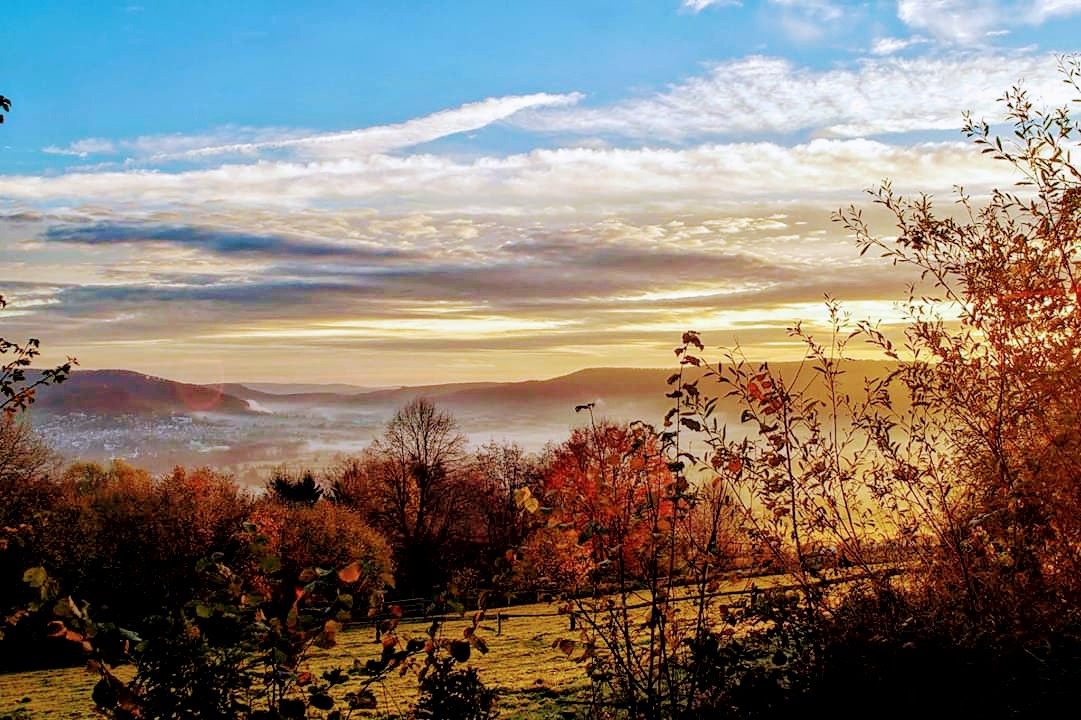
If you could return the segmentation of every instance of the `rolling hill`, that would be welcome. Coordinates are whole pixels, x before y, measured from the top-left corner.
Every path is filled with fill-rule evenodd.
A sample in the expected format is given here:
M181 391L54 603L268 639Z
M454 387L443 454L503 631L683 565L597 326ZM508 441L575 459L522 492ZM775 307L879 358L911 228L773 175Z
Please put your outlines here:
M126 370L90 370L74 372L63 384L39 388L32 409L35 413L66 414L78 412L95 415L149 414L153 415L207 412L230 414L248 414L252 412L247 401L224 392L221 388L179 382Z

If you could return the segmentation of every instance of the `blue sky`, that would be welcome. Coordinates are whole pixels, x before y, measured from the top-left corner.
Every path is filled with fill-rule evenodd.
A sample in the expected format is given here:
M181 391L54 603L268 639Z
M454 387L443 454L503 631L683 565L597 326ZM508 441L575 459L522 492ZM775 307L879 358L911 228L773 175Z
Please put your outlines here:
M823 292L839 295L857 311L889 316L903 278L859 260L829 212L888 175L902 188L947 194L954 182L981 190L1012 182L1008 173L974 154L957 133L963 109L994 119L998 95L1022 79L1039 101L1055 104L1071 99L1056 70L1057 55L1074 51L1081 26L1080 0L899 0L895 2L661 0L628 2L10 2L5 5L0 89L15 105L0 133L0 242L7 258L0 289L11 302L4 325L38 335L58 354L77 354L85 367L123 366L185 379L285 379L316 366L322 379L372 383L539 377L592 365L664 365L681 328L695 326L720 345L738 341L760 356L793 354L783 328L799 317L815 321Z

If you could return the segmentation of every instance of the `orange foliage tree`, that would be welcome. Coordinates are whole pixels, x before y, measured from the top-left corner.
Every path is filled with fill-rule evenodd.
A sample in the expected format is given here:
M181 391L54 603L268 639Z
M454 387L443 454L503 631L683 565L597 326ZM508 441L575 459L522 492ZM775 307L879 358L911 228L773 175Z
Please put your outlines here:
M573 553L584 553L596 578L642 579L648 573L666 572L653 564L661 561L653 552L656 544L653 533L667 530L671 525L672 506L666 495L666 488L673 480L655 437L643 427L602 422L574 429L567 441L551 449L546 460L540 495L545 505L551 508L549 517L557 528L577 533L577 546ZM578 558L568 557L565 561L573 565L581 563Z
M310 506L282 504L265 498L254 506L249 517L253 533L265 539L266 544L262 552L277 559L273 566L254 569L255 574L278 573L286 577L299 577L305 568L339 568L355 564L361 575L377 588L387 581L393 582L389 547L383 536L369 526L357 512L349 508L322 500Z

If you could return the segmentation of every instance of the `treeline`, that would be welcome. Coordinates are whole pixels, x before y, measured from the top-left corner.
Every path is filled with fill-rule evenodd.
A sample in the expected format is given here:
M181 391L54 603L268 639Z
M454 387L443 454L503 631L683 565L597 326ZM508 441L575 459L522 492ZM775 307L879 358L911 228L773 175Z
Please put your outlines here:
M79 656L58 642L41 642L47 620L13 612L40 592L22 581L27 568L44 568L53 596L74 598L94 609L97 619L138 631L145 618L166 614L187 603L202 580L198 562L213 555L258 583L272 576L298 578L306 568L339 568L356 562L371 582L372 594L357 604L357 617L402 598L423 598L449 608L487 606L562 596L582 588L645 577L651 543L650 524L642 516L643 502L662 515L670 511L663 497L673 477L654 434L645 427L589 422L535 456L510 443L468 448L452 416L420 398L399 409L380 438L364 452L320 470L277 468L260 494L243 490L229 476L208 468L180 469L156 477L119 459L106 466L82 461L63 467L26 423L8 418L0 427L0 606L14 613L1 642L4 669L68 661ZM736 545L726 545L727 563L736 563ZM262 562L267 551L276 557L272 566Z

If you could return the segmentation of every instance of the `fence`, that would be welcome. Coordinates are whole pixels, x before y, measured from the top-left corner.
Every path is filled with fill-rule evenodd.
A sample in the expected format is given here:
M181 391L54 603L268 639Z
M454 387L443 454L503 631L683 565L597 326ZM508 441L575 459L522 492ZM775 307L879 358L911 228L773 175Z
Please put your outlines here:
M396 601L385 605L382 612L369 619L375 626L375 641L381 641L381 626L387 620L411 618L442 622L462 618L467 612L447 613L443 602L443 611L437 614L430 612L441 604L423 598L410 598ZM682 597L669 598L667 602L683 602L704 599L745 596L766 591L790 592L803 590L805 586L799 583L791 583L786 585L754 586L748 588L718 591L703 594L694 592ZM584 610L579 609L563 610L541 613L531 612L507 612L500 610L495 612L496 626L496 636L501 635L503 622L514 619L547 618L564 616L568 617L570 631L578 628L578 616L584 614ZM825 587L853 582L871 577L888 578L904 573L904 568L890 567L879 573L858 572L838 577L814 581L815 587ZM618 606L620 610L635 610L649 608L655 603L648 601ZM388 610L386 607L397 608L397 612Z

